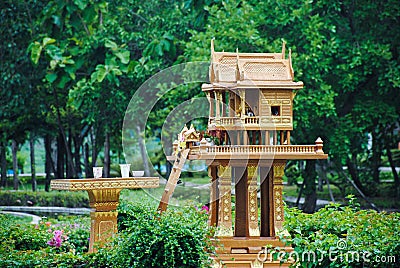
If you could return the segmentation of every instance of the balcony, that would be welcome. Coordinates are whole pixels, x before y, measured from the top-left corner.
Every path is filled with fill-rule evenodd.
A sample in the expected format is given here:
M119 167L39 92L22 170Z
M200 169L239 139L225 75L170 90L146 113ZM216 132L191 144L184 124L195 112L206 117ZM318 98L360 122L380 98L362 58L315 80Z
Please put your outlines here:
M263 129L268 130L293 130L292 120L290 116L245 116L241 117L209 117L208 128L210 130L222 129L229 130L236 130L240 129L257 130Z
M226 159L304 159L327 159L328 155L323 152L323 142L319 137L313 145L228 145L218 146L207 143L204 139L201 141L199 146L192 146L188 159L194 160L197 159L207 160ZM175 158L173 157L168 157L169 161ZM173 150L177 150L177 143L175 146Z

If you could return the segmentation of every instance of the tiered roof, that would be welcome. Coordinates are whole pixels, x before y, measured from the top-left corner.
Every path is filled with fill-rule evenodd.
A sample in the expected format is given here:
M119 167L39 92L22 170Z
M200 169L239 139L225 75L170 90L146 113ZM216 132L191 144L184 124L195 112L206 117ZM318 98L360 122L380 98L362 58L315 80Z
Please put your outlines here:
M207 90L219 85L223 87L254 88L254 87L263 88L276 88L299 89L303 87L303 82L294 82L294 74L291 61L291 50L289 50L289 55L287 59L285 57L285 44L283 41L281 53L239 53L238 50L235 52L218 52L214 51L214 40L211 40L211 50L210 81L211 85L204 85L202 90Z

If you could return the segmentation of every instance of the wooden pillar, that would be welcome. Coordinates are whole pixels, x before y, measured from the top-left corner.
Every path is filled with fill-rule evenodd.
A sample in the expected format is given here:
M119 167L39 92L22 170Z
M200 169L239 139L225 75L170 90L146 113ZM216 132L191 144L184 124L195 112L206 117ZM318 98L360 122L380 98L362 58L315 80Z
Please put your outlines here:
M273 145L277 145L277 132L275 129L273 132Z
M217 232L216 233L217 236L231 237L233 236L232 223L232 217L231 194L231 167L227 166L219 165L218 168L219 186L218 184L219 192L219 199Z
M217 224L218 217L219 199L218 176L217 178L217 167L215 166L209 166L208 171L209 172L209 176L211 179L210 203L209 214L209 225L212 226L216 226Z
M287 144L290 145L290 132L288 129L287 134Z
M215 100L214 96L214 92L207 92L206 95L210 105L209 112L209 117L213 117L215 116L214 113Z
M221 93L218 91L215 92L216 96L216 118L220 118L220 105Z
M281 130L280 133L280 145L283 145L285 140L284 141L285 138L285 134L284 136L285 132L286 131Z
M270 171L270 167L260 167L260 193L261 197L260 204L260 226L261 230L260 237L275 237L274 226L274 222L273 199L273 189L272 185L273 175Z
M249 143L248 134L246 130L243 130L243 145L248 145Z
M248 210L248 180L247 171L245 167L233 167L233 173L235 184L235 195L236 199L235 206L235 231L234 233L235 237L249 237Z
M250 238L251 237L258 237L260 236L260 232L258 224L258 210L257 187L257 166L255 165L253 166L249 166L247 167L248 177L248 224L249 230L248 230Z
M220 96L221 104L222 108L221 106L221 117L225 117L226 115L226 95L225 93L227 92L223 91L222 91Z
M267 131L265 133L265 145L270 145L270 133L271 132Z
M282 194L283 190L283 178L286 161L284 160L280 160L278 161L274 161L273 166L273 187L274 209L274 220L275 230L279 230L283 228L284 215L283 198Z
M240 90L241 106L241 113L242 117L246 114L245 107L245 90L243 89L241 90Z
M229 91L229 109L230 107L229 113L229 117L234 117L235 115L235 95L236 95L233 91Z

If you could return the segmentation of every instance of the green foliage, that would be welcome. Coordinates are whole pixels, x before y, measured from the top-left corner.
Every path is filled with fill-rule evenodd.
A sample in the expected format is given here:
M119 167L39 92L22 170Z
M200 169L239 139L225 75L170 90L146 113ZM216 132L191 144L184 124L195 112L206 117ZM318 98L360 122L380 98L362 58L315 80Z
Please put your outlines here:
M161 215L154 213L154 209L150 208L145 205L122 204L119 209L120 213L119 226L123 230L116 241L119 247L118 251L114 253L115 263L121 267L203 267L209 265L209 253L212 249L209 237L211 234L207 222L208 216L205 211L199 211L193 206L184 208L177 210L170 209Z
M286 242L293 244L292 245L299 258L297 260L301 267L396 267L396 263L381 263L378 258L394 256L398 262L400 255L400 236L398 231L400 227L400 213L380 213L370 210L360 210L358 205L351 198L349 206L331 205L326 207L313 214L305 214L294 208L288 209L286 211L285 225L290 233L292 238ZM309 251L315 253L316 259L301 259L302 256L308 256Z
M47 206L70 207L89 207L89 202L88 198L87 193L83 192L42 192L20 191L0 191L0 206Z
M1 240L0 255L0 267L41 267L45 266L54 267L184 267L207 267L209 263L209 254L212 250L210 239L212 235L211 231L207 224L208 216L205 211L199 210L193 206L182 208L178 210L171 209L162 215L155 213L155 208L145 204L137 205L123 202L119 208L119 233L115 240L108 247L100 249L96 254L87 254L89 231L89 218L63 217L56 220L44 220L39 225L25 224L15 224L15 219L0 214L0 236ZM54 235L54 231L62 231L63 240L60 247L51 246L48 242Z

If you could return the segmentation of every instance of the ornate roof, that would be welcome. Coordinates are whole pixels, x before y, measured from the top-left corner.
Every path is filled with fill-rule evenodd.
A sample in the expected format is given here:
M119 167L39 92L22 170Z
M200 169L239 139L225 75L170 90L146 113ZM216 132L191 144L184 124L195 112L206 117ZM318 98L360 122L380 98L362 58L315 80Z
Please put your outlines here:
M303 82L293 82L294 76L291 60L291 50L289 50L288 58L285 58L285 41L282 45L282 51L279 53L239 53L239 51L233 52L218 52L214 51L214 40L211 40L211 54L210 77L211 84L220 84L223 86L229 86L229 84L234 84L238 87L250 87L285 88L293 89L296 88L303 88Z

